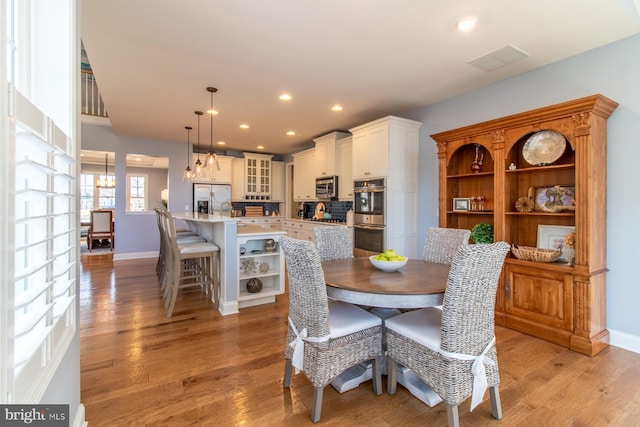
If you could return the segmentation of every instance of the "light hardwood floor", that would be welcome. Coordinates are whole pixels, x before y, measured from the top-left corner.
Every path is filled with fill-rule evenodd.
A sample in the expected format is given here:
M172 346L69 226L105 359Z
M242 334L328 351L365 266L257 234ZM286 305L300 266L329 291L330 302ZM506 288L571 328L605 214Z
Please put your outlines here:
M107 426L311 426L310 411L313 389L302 373L295 376L290 389L282 388L283 359L287 322L287 298L284 294L273 304L244 309L237 315L222 316L214 310L210 301L198 290L181 294L172 319L167 319L155 272L155 260L112 261L112 255L83 257L80 292L81 322L81 397L89 427ZM497 328L497 335L503 417L501 422L492 418L488 398L470 414L468 400L460 406L460 424L487 426L631 426L640 423L640 355L613 346L592 358L508 329ZM443 403L431 409L413 397L400 385L396 395L375 396L369 382L341 395L330 386L326 387L320 424L330 426L401 426L446 425L446 410Z

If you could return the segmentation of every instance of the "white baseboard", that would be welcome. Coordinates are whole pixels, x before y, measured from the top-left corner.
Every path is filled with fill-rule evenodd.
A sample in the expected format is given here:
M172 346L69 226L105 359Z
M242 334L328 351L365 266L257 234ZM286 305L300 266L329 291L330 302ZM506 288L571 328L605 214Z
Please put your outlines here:
M221 299L219 303L219 309L220 313L224 316L226 315L235 314L239 313L239 309L238 302L236 301L226 302Z
M610 329L609 328L610 340L610 344L613 346L619 347L636 353L640 353L640 337L626 333Z
M85 419L85 409L84 404L80 403L75 417L74 418L73 423L70 423L70 426L77 427L87 427L88 424Z
M147 258L156 258L160 255L158 251L153 251L149 252L145 252L127 253L118 253L114 254L113 259L114 261L127 260Z

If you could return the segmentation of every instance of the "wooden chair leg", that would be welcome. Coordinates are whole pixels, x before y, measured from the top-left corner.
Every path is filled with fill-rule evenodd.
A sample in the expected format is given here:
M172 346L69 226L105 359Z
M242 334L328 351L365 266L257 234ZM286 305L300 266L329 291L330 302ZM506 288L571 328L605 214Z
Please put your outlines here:
M324 387L314 387L314 394L312 408L311 420L315 423L319 422L321 415L323 393Z
M373 384L373 390L376 395L382 395L382 364L381 357L376 357L373 362L373 376L372 380Z
M169 300L169 304L168 308L167 317L172 317L177 298L180 285L180 270L174 271L171 286L171 292L169 296L168 295Z
M498 386L494 386L496 387L489 387L492 416L497 419L502 419L502 415L501 404Z
M397 392L397 363L391 358L387 356L387 390L388 394L393 395Z
M447 404L447 408L448 424L449 427L459 427L458 405L455 405L455 406Z
M291 384L292 376L292 360L290 359L285 359L285 367L284 372L283 387L285 388L289 388Z
M220 285L218 277L218 252L214 252L212 258L212 267L211 271L212 277L212 282L215 308L218 309L219 307L220 294L221 292Z

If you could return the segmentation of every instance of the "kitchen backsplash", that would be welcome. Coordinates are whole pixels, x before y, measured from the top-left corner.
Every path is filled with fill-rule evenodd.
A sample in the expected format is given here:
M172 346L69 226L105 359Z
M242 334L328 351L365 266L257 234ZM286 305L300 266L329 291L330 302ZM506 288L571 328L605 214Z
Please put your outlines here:
M331 214L333 219L337 219L342 221L346 221L346 212L352 209L353 202L335 201L323 201L327 212ZM234 211L241 211L243 216L245 216L245 206L262 206L265 213L268 212L270 216L274 211L279 214L280 203L241 202L234 202L232 203ZM305 202L304 205L308 207L308 212L314 212L317 202Z

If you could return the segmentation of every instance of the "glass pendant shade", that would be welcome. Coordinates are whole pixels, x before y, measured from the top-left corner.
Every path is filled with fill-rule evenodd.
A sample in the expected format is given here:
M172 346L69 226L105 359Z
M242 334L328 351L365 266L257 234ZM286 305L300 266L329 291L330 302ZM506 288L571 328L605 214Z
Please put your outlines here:
M194 178L204 178L204 166L199 157L200 151L199 147L200 137L200 118L204 113L201 111L196 111L195 113L198 119L197 149L196 150L198 154L193 173Z
M183 177L183 181L190 181L192 178L192 171L189 165L190 161L190 139L189 137L191 128L193 127L187 126L185 128L187 131L187 166L184 172Z

